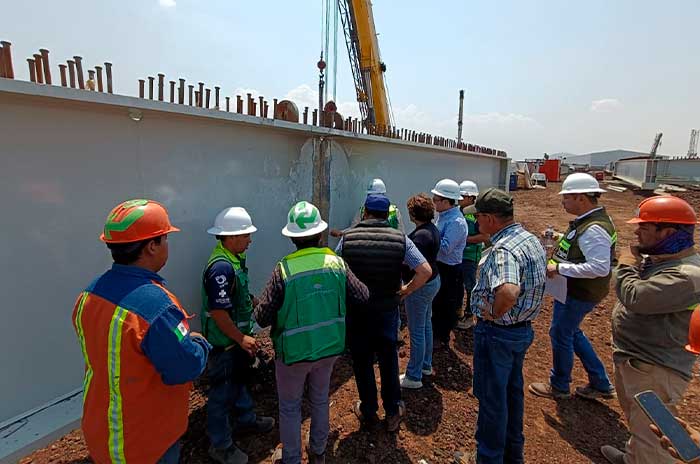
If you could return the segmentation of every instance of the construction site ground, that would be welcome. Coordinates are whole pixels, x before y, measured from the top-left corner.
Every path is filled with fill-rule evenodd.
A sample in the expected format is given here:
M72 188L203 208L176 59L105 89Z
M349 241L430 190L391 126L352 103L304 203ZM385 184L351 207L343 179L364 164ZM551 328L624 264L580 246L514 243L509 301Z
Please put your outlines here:
M479 403L471 393L472 375L472 331L456 333L449 349L434 353L434 376L419 390L403 390L403 396L408 410L399 433L389 434L382 427L371 432L362 431L350 407L358 398L349 358L343 356L336 364L331 386L330 409L330 433L327 455L328 463L417 463L422 460L428 463L450 463L455 450L469 451L475 448L474 433ZM609 444L622 448L628 436L625 420L617 401L592 401L576 398L569 400L554 401L535 397L526 392L524 432L526 437L525 451L526 461L533 463L606 463L598 450L602 445ZM552 183L544 190L515 191L516 217L530 232L537 233L551 224L558 230L564 230L571 217L564 212L557 194L560 184ZM191 396L191 411L189 428L183 439L182 463L210 463L207 453L208 443L205 431L206 379L198 382ZM535 323L535 340L528 352L524 370L525 382L547 381L551 364L551 349L548 333L551 317L552 299L548 296L543 309ZM612 376L611 333L611 313L615 299L613 292L587 316L582 326ZM26 458L20 463L90 463L81 432L77 430ZM618 227L620 248L627 247L634 238L632 226L625 223L644 196L629 190L621 193L609 192L602 200ZM273 364L267 363L260 371L251 388L259 413L278 417ZM239 439L239 445L250 457L249 463L269 462L270 454L280 439L276 429L266 436L246 436ZM679 408L680 415L696 427L700 427L700 384L697 365L695 376ZM402 337L407 343L400 348L400 363L403 371L409 355L408 330L403 328ZM577 360L573 374L573 386L586 384L585 373ZM700 211L700 192L678 193ZM308 406L305 402L303 413L303 437L309 429ZM269 357L270 345L266 340L265 347Z

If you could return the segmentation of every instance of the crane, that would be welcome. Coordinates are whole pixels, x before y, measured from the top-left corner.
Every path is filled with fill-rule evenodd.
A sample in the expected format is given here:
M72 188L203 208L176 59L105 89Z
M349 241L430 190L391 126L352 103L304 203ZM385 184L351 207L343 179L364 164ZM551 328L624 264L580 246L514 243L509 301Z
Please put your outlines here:
M697 156L698 138L699 131L696 129L692 129L691 132L689 146L688 155L686 155L690 158L696 158Z
M661 140L663 133L659 132L661 133L657 133L654 139L651 150L650 151L650 158L655 158L658 148L661 144Z
M392 125L389 103L384 79L385 65L381 60L373 16L371 0L337 0L347 48L356 89L357 98L363 121L369 126L388 127Z

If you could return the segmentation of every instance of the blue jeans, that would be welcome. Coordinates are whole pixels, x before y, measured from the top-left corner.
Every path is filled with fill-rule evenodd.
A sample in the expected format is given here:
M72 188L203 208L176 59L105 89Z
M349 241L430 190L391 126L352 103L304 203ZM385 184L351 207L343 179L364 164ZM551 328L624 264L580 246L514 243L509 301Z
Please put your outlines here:
M432 317L432 301L440 287L440 279L439 275L405 298L405 302L410 338L410 357L405 374L410 380L420 381L422 377L422 369L429 370L432 366L433 337L431 315Z
M463 260L462 263L463 280L465 292L466 292L467 296L464 312L467 317L472 315L470 304L470 296L473 289L476 284L476 274L478 266L478 262L473 261L469 260Z
M242 367L236 365L236 361L235 348L227 351L210 354L208 368L208 375L210 383L207 406L207 433L212 445L216 448L222 449L227 448L233 443L232 428L230 421L231 410L235 408L237 425L242 426L254 424L257 418L253 409L254 404L246 386L235 377Z
M164 454L157 462L156 464L178 464L180 456L181 446L179 441L176 441Z
M534 334L530 324L519 327L501 327L479 320L474 330L474 365L473 392L479 402L479 409L476 434L478 463L524 463L524 437L523 430L524 396L523 390L524 384L522 372L525 355L533 340Z
M566 305L555 300L553 312L553 317L549 333L551 339L553 358L553 365L550 376L550 384L555 389L568 392L570 385L575 353L581 361L588 375L591 386L599 391L609 391L612 386L604 366L594 350L589 340L579 327L585 316L595 307L596 303L580 301L567 296Z

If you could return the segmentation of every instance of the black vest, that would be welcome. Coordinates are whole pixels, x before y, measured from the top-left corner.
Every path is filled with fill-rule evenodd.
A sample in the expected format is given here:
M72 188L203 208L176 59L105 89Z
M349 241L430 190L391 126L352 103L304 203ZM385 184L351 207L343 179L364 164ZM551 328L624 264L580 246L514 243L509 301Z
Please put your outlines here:
M397 294L401 286L401 273L406 247L405 234L389 226L388 220L370 219L361 222L356 226L345 233L343 237L342 257L356 276L367 286L370 292L370 300L368 304L379 310L392 310L397 308L400 300Z

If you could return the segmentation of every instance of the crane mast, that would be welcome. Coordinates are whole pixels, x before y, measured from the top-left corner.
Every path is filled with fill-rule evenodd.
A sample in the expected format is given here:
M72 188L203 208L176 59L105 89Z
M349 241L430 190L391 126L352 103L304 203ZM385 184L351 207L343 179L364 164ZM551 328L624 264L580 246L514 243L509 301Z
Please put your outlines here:
M379 126L388 127L392 125L387 94L383 74L386 68L381 60L370 0L338 0L339 10L352 71L361 115L365 124Z

